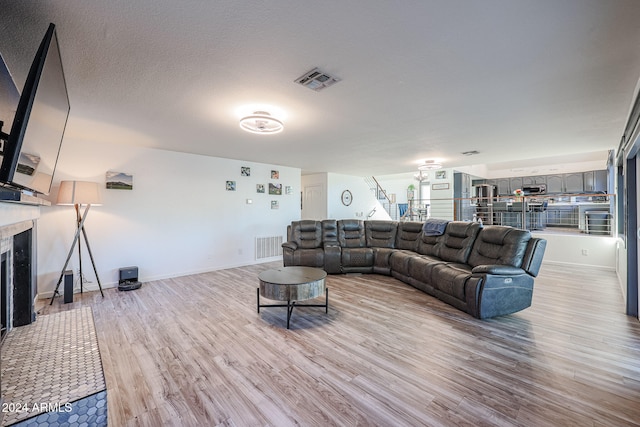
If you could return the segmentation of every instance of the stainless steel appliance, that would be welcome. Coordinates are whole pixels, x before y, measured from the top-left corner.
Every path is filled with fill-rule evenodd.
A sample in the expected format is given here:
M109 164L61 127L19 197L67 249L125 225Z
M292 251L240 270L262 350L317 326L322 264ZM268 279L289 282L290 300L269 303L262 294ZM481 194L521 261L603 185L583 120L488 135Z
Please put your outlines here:
M483 184L474 185L474 195L476 207L476 215L478 219L481 219L484 224L490 225L494 223L493 210L493 202L497 200L497 188L495 185Z
M526 196L531 195L539 195L546 194L546 184L535 184L537 185L533 185L523 186L522 190Z

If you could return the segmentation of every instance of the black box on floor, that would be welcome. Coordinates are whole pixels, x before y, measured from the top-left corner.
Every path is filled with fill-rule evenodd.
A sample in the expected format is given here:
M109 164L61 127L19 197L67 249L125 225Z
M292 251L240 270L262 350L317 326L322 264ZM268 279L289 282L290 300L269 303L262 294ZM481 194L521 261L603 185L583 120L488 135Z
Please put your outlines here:
M65 304L73 302L73 291L74 293L73 284L73 270L65 270L64 275L64 295L63 300Z
M141 287L141 282L138 281L138 266L133 266L131 267L125 267L119 269L119 281L118 290L125 291L137 289Z

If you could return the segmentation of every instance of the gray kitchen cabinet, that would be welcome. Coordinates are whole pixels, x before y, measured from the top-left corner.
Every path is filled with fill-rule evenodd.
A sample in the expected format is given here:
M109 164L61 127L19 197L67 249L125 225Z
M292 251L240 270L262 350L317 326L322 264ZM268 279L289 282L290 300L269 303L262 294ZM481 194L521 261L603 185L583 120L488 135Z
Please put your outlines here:
M584 180L584 191L588 193L597 192L607 192L608 188L607 170L596 170L596 171L583 172Z
M546 184L546 177L545 175L541 175L539 176L535 176L523 177L522 180L522 185L525 186L538 185L542 184Z
M564 192L569 193L579 194L584 192L584 188L583 173L576 173L564 174Z
M547 191L548 194L555 194L564 192L564 184L563 175L547 175L546 179Z
M594 191L595 185L594 171L590 171L588 172L584 172L583 174L584 188L585 193L589 193Z
M512 194L517 189L522 189L523 185L523 178L521 177L512 177L514 178L510 178L510 189L509 193Z
M497 189L498 193L498 195L505 196L510 195L510 178L500 178L495 180L496 182Z
M608 175L606 170L595 170L594 173L594 187L593 191L608 193Z

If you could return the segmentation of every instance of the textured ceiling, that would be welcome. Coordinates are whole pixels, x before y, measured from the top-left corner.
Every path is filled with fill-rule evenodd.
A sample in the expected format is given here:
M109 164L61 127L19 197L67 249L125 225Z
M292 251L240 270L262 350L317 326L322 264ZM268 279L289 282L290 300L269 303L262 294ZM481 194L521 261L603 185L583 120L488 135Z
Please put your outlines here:
M296 0L250 1L226 0L111 0L107 1L69 0L23 1L0 0L0 49L19 87L23 85L31 59L50 21L57 25L72 109L67 133L96 143L107 140L162 149L297 167L307 173L324 171L357 175L378 175L413 171L420 160L437 158L447 167L520 163L526 166L573 161L579 157L606 159L605 151L618 146L640 72L640 0L424 0L392 2L384 0L307 2ZM239 130L238 120L242 112L266 109L286 123L284 132L276 135L252 135ZM313 92L292 81L315 66L343 80L322 92ZM469 149L481 152L475 156L462 156Z

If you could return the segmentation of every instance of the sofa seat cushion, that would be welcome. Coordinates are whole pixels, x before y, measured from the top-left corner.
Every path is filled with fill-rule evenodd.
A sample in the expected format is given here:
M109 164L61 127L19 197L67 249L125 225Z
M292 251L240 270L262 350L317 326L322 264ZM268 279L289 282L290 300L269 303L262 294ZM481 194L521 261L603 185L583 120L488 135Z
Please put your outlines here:
M312 267L323 268L324 266L325 253L323 248L318 248L314 249L299 249L295 251L291 251L290 256L284 258L285 266L305 266Z
M354 267L372 267L374 263L374 257L372 248L342 248L341 260L341 264L343 268Z
M415 252L408 250L395 250L390 257L390 267L393 272L397 272L405 276L409 276L409 259L421 256Z
M391 255L395 250L390 248L373 248L374 257L373 272L379 274L391 275L390 259Z
M409 259L408 269L410 277L420 282L434 286L432 278L432 272L435 266L445 262L436 257L428 256L422 256L413 257Z
M443 263L434 266L432 272L432 285L439 290L462 301L466 301L465 290L465 286L468 279L472 276L471 267L465 264L457 263Z

